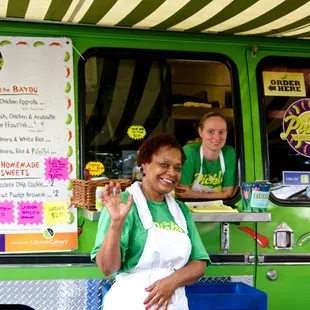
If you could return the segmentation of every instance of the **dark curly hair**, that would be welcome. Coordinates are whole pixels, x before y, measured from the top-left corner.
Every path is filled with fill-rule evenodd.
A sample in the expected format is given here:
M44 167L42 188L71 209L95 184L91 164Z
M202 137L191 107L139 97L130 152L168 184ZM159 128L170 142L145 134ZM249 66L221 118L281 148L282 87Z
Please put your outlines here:
M168 133L159 133L145 140L144 140L139 149L137 156L137 164L140 168L143 163L150 163L152 160L152 156L162 147L174 148L178 149L181 153L181 161L182 165L183 165L186 159L186 157L182 146L181 145L172 134Z

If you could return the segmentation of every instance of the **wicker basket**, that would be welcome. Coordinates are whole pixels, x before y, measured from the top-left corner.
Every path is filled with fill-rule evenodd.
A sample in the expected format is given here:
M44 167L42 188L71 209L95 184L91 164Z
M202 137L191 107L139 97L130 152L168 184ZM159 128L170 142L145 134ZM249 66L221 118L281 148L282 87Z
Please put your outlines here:
M99 186L104 186L111 182L116 182L121 184L121 189L124 190L131 185L131 180L127 179L115 179L93 180L88 180L74 179L73 181L72 196L71 203L76 207L82 208L86 208L90 210L94 210L96 203L96 188Z

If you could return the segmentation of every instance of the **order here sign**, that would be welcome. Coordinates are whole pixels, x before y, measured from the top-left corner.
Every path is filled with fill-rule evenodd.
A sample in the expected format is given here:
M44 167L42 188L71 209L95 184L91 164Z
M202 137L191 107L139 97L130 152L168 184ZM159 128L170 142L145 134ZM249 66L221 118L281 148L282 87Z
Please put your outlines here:
M283 72L279 72L263 71L263 75L264 91L265 96L278 96L301 97L305 97L306 95L304 79L303 73Z

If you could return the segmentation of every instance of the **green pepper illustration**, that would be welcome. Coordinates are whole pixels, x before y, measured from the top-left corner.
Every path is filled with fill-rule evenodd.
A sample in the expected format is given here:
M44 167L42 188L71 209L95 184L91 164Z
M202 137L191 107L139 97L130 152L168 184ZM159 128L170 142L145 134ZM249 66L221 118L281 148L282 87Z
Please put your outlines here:
M0 46L9 45L11 44L11 42L7 40L4 40L0 42Z
M286 79L287 77L287 75L283 76L282 75L281 79Z
M67 51L66 51L64 59L64 62L68 62L70 58L70 53Z
M68 157L70 157L71 156L73 152L73 148L70 146L68 146L67 158Z
M302 145L303 141L301 140L300 139L295 147L296 148L300 148Z
M71 211L69 214L68 220L68 224L72 224L74 221L74 215Z
M70 114L68 114L67 119L65 123L68 125L72 122L72 115Z
M37 41L35 42L34 42L33 46L35 47L45 45L45 43L41 41Z
M294 105L295 106L292 106L295 110L297 114L300 114L300 108L299 107Z
M69 180L68 187L67 185L67 190L72 190L73 184L72 180Z
M65 91L66 93L70 92L71 88L71 84L68 82L67 82Z
M302 246L306 244L310 239L310 232L306 232L308 233L305 233L299 237L296 243L297 246Z

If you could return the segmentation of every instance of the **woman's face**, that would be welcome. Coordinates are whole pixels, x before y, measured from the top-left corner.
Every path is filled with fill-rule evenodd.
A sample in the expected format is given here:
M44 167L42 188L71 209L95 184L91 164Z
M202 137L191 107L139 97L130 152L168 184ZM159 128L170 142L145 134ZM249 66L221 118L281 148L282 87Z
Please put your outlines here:
M215 116L217 117L212 117L204 121L203 129L199 128L199 134L202 139L202 141L203 145L207 147L209 149L215 151L219 150L225 145L227 137L227 125L225 121L220 117Z
M181 170L182 166L181 161L181 153L178 149L174 148L166 147L161 147L152 157L152 161L149 163L143 163L142 165L143 171L145 175L143 178L143 184L156 193L156 194L161 195L168 193L174 189L176 185L179 181L181 177Z

